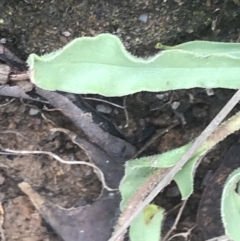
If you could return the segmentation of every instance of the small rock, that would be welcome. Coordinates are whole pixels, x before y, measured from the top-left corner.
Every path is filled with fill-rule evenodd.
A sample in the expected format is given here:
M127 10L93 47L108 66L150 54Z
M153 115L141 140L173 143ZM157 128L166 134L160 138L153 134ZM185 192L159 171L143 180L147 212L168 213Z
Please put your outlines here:
M5 39L7 38L1 38L0 41L1 44L5 44L7 40Z
M146 23L148 20L148 14L141 14L138 19L143 22Z
M27 177L23 177L23 181L25 182L29 182L30 179Z
M112 112L112 108L108 105L98 104L97 106L96 104L96 109L97 111L102 113L109 114Z
M108 195L110 199L113 199L115 197L115 193L109 193Z
M168 99L169 93L170 92L164 92L166 93L162 93L156 94L156 98L158 98L160 100L164 100Z
M212 89L206 89L206 94L209 96L213 96L214 94L214 90Z
M161 100L163 100L165 96L164 94L157 94L156 97Z
M37 115L39 112L39 110L37 109L31 108L29 112L29 115L34 116L32 115Z
M172 105L171 105L174 110L175 110L180 106L180 102L173 102Z
M68 31L65 31L61 33L66 37L72 36L70 35L72 34Z

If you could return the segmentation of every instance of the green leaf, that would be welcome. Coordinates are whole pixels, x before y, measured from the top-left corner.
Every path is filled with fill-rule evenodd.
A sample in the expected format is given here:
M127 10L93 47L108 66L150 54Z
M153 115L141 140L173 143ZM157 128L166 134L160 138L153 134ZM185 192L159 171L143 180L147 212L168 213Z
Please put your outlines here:
M239 230L240 218L240 197L236 190L237 185L240 180L240 168L239 168L233 172L232 173L228 178L224 186L222 195L221 204L221 213L222 219L226 234L228 235L231 240L236 241L240 241L240 234Z
M119 188L121 193L122 199L120 206L121 210L123 211L125 207L126 207L130 200L141 185L145 184L144 183L148 178L156 169L150 168L140 168L136 169L132 168L128 168L128 166L129 160L126 164L125 171L125 175L120 184L120 186Z
M225 43L205 42L199 41L186 43L164 51L152 57L145 59L135 57L128 53L120 40L116 36L109 34L101 34L96 37L85 37L76 39L61 49L57 51L40 57L35 54L31 54L27 60L30 70L30 77L32 82L43 89L54 90L83 94L98 94L106 96L122 96L127 95L141 91L161 91L199 87L206 88L227 88L236 89L240 88L240 81L237 80L240 75L240 43Z
M178 161L191 145L193 143L189 143L181 147L169 151L162 154L145 157L128 161L125 166L125 175L120 184L120 191L122 196L121 209L122 210L124 209L137 190L141 188L141 185L143 185L149 177L151 175L158 169L162 169L166 168L171 167L177 163ZM202 154L203 156L204 150L202 152L191 158L183 167L174 178L178 186L182 196L182 199L185 199L189 197L193 191L194 168L197 161Z
M156 49L165 49L169 50L170 49L174 49L185 50L200 54L223 54L228 55L234 57L240 57L239 44L231 43L216 42L206 41L190 41L192 42L188 42L174 46L167 46L160 44L162 43L157 43L155 46Z
M192 142L189 143L180 147L166 152L161 154L153 155L132 160L128 161L126 167L135 169L138 168L144 168L142 167L151 168L165 168L173 166L182 156L190 147L192 144Z
M144 211L138 215L138 216L133 222L130 228L129 232L130 240L133 241L159 241L160 239L161 233L161 229L164 217L164 210L156 205L151 204L146 207Z
M200 155L197 155L189 160L183 167L175 176L174 179L177 184L183 200L188 198L193 192L194 182L194 174L195 166L197 162L200 157Z

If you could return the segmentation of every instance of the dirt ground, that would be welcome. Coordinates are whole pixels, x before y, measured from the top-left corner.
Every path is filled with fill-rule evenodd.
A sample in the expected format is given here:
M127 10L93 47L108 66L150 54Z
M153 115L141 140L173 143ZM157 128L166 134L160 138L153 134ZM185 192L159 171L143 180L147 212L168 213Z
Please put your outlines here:
M56 49L63 46L74 38L82 36L94 36L100 33L109 32L121 37L127 49L132 53L139 56L148 56L157 52L154 46L159 42L166 44L175 44L194 39L238 42L239 38L240 7L229 0L216 27L213 31L212 27L223 6L223 1L211 0L165 0L112 1L42 0L7 0L0 8L0 42L9 48L17 55L25 60L30 53L42 54ZM62 164L47 155L10 155L0 155L0 199L4 213L4 220L3 227L7 241L21 240L26 241L56 241L60 240L34 207L29 199L19 189L18 184L23 181L27 181L37 192L50 201L66 208L80 206L92 201L98 197L101 189L100 182L90 167L77 165L68 165ZM136 146L138 150L143 146L157 133L165 130L178 121L181 122L153 142L141 155L160 153L184 144L196 137L213 118L235 92L230 90L215 90L211 93L202 89L186 90L163 93L139 93L129 96L125 99L128 115L128 119L122 109L99 101L89 100L89 104L98 110L102 108L108 112L102 114L116 125L129 142ZM68 129L68 122L56 111L51 112L44 110L42 104L22 100L0 97L0 147L16 150L42 150L55 153L67 160L76 160L87 161L88 159L84 151L72 143L66 135L52 132L52 128L57 126L52 121L59 119ZM187 203L175 233L183 232L193 227L196 222L197 208L206 183L206 175L215 171L219 165L220 160L233 143L239 140L238 132L228 138L203 159L196 175L195 188L194 193ZM165 233L174 222L178 209L174 209L181 201L175 185L171 184L163 193L164 198L156 197L156 202L162 204L169 212L164 228ZM196 228L192 232L189 240L198 241L203 240L201 232ZM104 98L116 104L123 105L123 98ZM187 240L182 237L178 237L174 240ZM235 113L240 107L236 106Z

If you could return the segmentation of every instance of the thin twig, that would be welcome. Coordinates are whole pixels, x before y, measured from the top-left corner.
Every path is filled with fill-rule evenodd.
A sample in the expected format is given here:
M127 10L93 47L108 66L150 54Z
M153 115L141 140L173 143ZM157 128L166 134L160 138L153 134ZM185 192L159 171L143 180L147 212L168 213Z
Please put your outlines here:
M180 208L177 216L174 223L171 228L167 233L162 240L162 241L166 241L171 234L177 227L177 225L181 217L183 211L185 207L188 200L187 198L186 200L184 200L181 206L181 208Z
M27 80L29 80L30 76L29 78L29 73L28 71L24 71L22 72L14 73L10 73L9 78L10 81L15 82Z
M15 99L14 97L13 99L12 99L9 101L3 104L0 104L0 107L2 107L6 106L16 100Z
M220 23L224 15L224 11L225 12L228 0L224 0L224 1L220 10L220 12L216 19L215 18L215 22L214 20L212 24L212 29L213 31L216 30L216 29Z
M114 106L121 109L125 109L125 107L114 103L106 100L97 98L89 97L83 97L83 99L90 100L98 101L101 102L106 103L110 105Z
M1 148L2 150L7 152L22 155L27 155L32 154L30 155L37 154L42 154L50 156L56 160L64 164L73 165L86 165L92 167L97 173L100 177L102 184L104 188L110 191L115 191L115 189L113 189L107 186L105 180L104 176L101 170L95 165L94 164L82 161L67 161L63 159L56 154L51 152L45 151L36 151L18 150L14 150L6 148L7 149Z
M185 238L186 241L186 239L189 240L189 239L186 238L188 238L192 231L196 226L196 224L194 225L189 229L185 232L183 232L175 234L168 239L168 241L172 240L173 238L181 236Z
M206 240L207 241L231 241L231 240L227 235L224 235L210 239Z
M145 199L144 201L139 204L134 213L125 223L122 227L119 228L109 240L110 241L115 241L118 237L120 235L129 227L132 222L144 209L158 194L158 193L162 191L164 187L168 185L174 177L184 165L192 156L197 150L205 141L212 133L228 114L240 100L240 90L238 90L234 95L227 103L218 114L211 122L194 142L193 144L188 150L180 159L176 164L176 165L169 169L166 174L163 178L155 187L149 194Z
M0 231L1 241L5 241L6 240L5 235L4 228L3 230L4 218L4 213L5 215L3 207L1 201L0 203Z
M126 121L125 127L126 129L129 125L129 117L126 105L126 101L127 97L125 96L123 100L124 110L125 117Z

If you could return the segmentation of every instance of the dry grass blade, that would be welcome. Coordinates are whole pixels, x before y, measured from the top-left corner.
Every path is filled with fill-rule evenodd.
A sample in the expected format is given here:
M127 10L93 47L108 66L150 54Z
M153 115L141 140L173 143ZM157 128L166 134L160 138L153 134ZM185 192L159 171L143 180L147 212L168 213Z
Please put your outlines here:
M162 240L162 241L166 241L171 234L177 227L177 225L181 217L183 211L185 207L188 200L187 198L186 200L184 200L179 211L174 223L170 230L169 230Z
M125 109L125 107L109 101L102 99L91 97L83 97L83 99L88 100L92 100L101 102L106 103L110 105L114 106L121 109Z
M215 237L216 238L205 240L208 241L233 241L231 240L230 240L228 236L224 235L223 236Z

